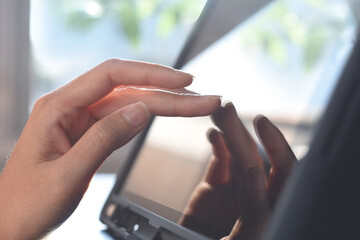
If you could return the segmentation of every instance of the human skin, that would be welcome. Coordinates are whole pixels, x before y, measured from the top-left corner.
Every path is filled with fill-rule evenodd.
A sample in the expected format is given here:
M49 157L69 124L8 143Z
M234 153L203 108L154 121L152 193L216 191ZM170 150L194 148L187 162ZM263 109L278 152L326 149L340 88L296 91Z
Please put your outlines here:
M218 109L213 115L213 120L220 131L213 129L208 132L208 137L213 149L213 155L206 170L202 181L194 191L185 210L185 214L180 221L181 224L216 239L229 240L255 240L260 239L271 213L272 209L293 166L297 164L296 158L282 133L266 117L259 115L254 120L254 127L257 135L266 152L272 166L268 177L266 176L261 157L258 152L258 148L255 142L241 121L232 103L229 103Z
M186 90L185 87L192 83L193 77L189 74L159 65L125 60L111 59L99 65L65 85L41 97L36 103L25 127L0 177L0 233L1 239L22 240L40 238L66 220L79 204L94 174L103 161L115 150L127 143L143 129L147 124L151 114L167 116L199 116L208 115L215 111L220 105L220 96L203 96Z

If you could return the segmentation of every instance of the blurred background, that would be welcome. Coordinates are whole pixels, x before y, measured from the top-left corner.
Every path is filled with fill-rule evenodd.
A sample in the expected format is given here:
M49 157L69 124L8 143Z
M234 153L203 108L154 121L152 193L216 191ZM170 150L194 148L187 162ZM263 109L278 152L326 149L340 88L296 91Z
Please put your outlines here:
M0 168L3 167L31 111L33 104L39 96L62 85L108 58L122 58L153 62L173 66L200 13L206 2L205 0L54 0L0 0ZM355 9L350 1L340 0L275 0L270 2L255 15L243 23L201 54L185 69L196 76L200 83L194 85L192 89L205 94L218 94L217 85L225 84L237 87L229 87L229 92L221 92L225 99L234 101L245 123L249 123L255 114L264 113L282 129L299 158L305 154L311 138L311 134L327 102L351 47L356 34L357 20ZM117 172L131 144L124 148L115 152L101 168L100 172Z

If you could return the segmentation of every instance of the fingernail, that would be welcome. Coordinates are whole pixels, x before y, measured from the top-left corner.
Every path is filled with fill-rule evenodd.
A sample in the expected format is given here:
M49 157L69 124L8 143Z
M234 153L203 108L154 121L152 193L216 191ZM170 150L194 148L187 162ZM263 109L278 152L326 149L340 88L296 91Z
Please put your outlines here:
M120 110L121 113L124 118L132 127L137 128L144 124L149 118L150 117L150 113L147 107L144 103L140 102L137 103L133 104L132 104L125 107Z
M175 68L175 72L183 79L185 78L187 80L186 85L188 85L192 84L193 80L194 82L195 77L193 75L183 71L176 69Z
M181 75L188 77L191 77L192 79L196 78L191 74L178 69L174 69L175 71Z
M224 98L220 95L203 95L202 97L212 100L218 100L222 101L222 98Z

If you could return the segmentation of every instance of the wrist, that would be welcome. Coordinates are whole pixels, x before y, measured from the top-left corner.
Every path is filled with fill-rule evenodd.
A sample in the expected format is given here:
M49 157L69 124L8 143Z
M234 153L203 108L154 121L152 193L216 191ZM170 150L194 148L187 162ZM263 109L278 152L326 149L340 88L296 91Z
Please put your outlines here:
M23 222L22 213L22 206L18 205L19 201L16 196L16 190L13 186L12 182L6 181L6 173L3 172L0 176L0 233L1 239L10 240L31 239L24 235L27 231L22 227L24 226Z
M3 178L4 179L3 175L0 175L0 213L1 211L0 218L0 236L4 239L8 239L10 240L15 239L13 235L12 237L13 229L10 223L9 219L11 216L11 212L9 212L9 203L7 198L8 194L8 192L6 188L5 189L6 184L2 183L4 182Z

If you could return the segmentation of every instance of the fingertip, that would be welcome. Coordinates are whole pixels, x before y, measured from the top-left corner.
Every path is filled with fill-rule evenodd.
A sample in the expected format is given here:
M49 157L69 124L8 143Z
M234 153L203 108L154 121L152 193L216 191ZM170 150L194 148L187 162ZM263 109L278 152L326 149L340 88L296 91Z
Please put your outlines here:
M253 123L255 131L260 140L263 144L268 144L269 142L271 146L271 141L275 139L273 138L280 132L276 126L266 117L263 115L259 114L254 118Z
M254 127L257 126L257 125L261 119L262 121L263 118L267 118L263 115L261 114L257 114L259 115L256 115L253 121Z
M213 128L209 128L206 133L207 138L210 143L214 142L213 141L214 136L212 135L214 135L216 131L217 130Z
M208 129L207 133L206 133L208 141L213 145L217 145L216 144L220 136L219 135L221 134L218 130L214 128L209 128L211 129Z
M192 95L194 94L188 95L184 95L178 94L180 95L175 96L175 102L170 99L170 101L167 105L167 111L162 111L162 113L156 115L171 116L180 116L187 117L204 116L208 116L213 113L219 108L220 104L220 98L216 96L212 96Z
M206 99L216 101L218 103L219 107L221 106L222 98L222 96L220 95L202 95L201 97L205 98Z
M140 68L142 66L144 70L145 75L143 77L147 80L148 84L147 85L166 88L171 89L176 89L185 87L190 85L193 81L194 76L190 74L180 70L167 66L159 64L149 63L139 63Z
M235 111L235 108L232 102L230 101L225 101L224 104L224 108L229 109L234 109Z
M224 107L224 111L223 112L225 119L238 119L238 115L235 107L232 102L227 102Z
M226 101L212 114L211 118L214 124L219 127L222 128L225 123L226 119L229 119L228 115L236 115L237 117L237 113L235 108L232 102L230 101Z
M220 107L221 106L221 102L222 96L216 95L201 95L197 97L199 103L203 102L204 108L198 111L198 115L207 115L212 114L217 111Z
M286 140L283 134L267 117L261 115L257 115L254 120L254 126L256 133L258 137L265 149L273 167L274 167L279 171L287 173L291 168L292 164L296 162L296 157L292 151L290 146Z
M267 119L264 115L260 114L258 114L258 116L257 114L253 120L253 126L255 131L257 135L260 139L261 142L261 140L260 135L259 135L262 130L263 130L265 122Z
M189 73L182 70L176 69L174 69L178 74L182 76L189 77L193 80L195 77L195 76Z
M192 74L182 71L183 70L174 69L176 74L180 77L180 83L182 87L184 87L188 86L192 84L195 78Z

